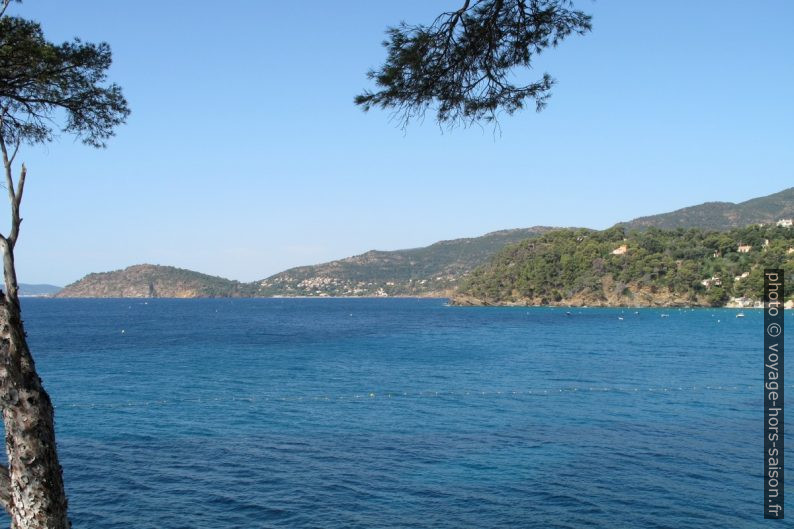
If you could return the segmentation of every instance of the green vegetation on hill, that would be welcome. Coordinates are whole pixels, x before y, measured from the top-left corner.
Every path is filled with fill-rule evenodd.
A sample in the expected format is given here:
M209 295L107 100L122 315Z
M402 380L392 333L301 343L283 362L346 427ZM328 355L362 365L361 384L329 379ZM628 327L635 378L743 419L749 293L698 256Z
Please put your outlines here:
M448 296L466 280L455 299L462 303L484 303L635 304L660 305L719 304L732 297L759 298L762 285L761 267L791 262L791 254L786 254L794 229L774 226L778 220L794 218L794 187L781 192L740 203L712 202L660 215L639 218L603 232L582 229L558 231L554 228L542 227L497 231L478 237L443 241L421 248L392 251L374 251L322 264L293 268L253 283L244 283L170 267L139 265L119 271L89 275L61 291L59 297L205 297L298 296ZM617 243L628 245L626 255L612 255ZM740 241L753 247L747 255L736 250ZM771 240L769 247L762 250L763 238ZM497 254L493 262L483 267Z
M249 297L255 295L255 285L243 283L174 267L143 264L116 271L90 274L79 281L68 285L55 296L60 297L145 298L152 297L175 298L210 297Z
M477 269L461 286L455 300L459 304L596 305L660 306L673 305L723 305L733 297L760 300L763 290L763 268L781 268L787 269L787 295L794 293L794 228L756 225L722 232L694 229L660 230L653 227L645 231L629 233L618 227L603 231L580 229L555 231L509 246L496 255L490 263ZM749 246L747 253L739 251L739 246Z
M699 228L713 230L726 230L760 223L767 224L774 224L777 220L785 218L794 218L794 188L789 188L780 192L742 202L737 204L728 202L710 202L677 210L672 212L638 218L631 221L618 224L630 230L641 230L653 227L664 229L689 228Z
M509 244L545 233L553 229L546 227L497 231L478 237L442 241L423 248L392 251L372 251L356 256L318 265L293 268L267 278L259 283L258 295L309 296L412 296L442 295L457 285L462 277L486 262L497 252Z
M91 274L63 289L57 297L258 297L281 296L415 296L442 295L454 288L463 276L486 262L498 251L507 245L548 231L553 228L536 227L494 232L480 237L442 241L423 248L393 251L371 251L361 255L319 265L294 268L257 282L243 283L173 267L150 265L136 265L123 270Z

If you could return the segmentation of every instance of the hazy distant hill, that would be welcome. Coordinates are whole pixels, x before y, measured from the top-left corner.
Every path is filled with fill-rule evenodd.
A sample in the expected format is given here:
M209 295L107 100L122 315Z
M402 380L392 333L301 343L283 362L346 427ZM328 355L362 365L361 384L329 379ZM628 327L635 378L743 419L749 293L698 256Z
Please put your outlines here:
M178 268L149 265L139 265L113 272L91 274L61 291L58 297L239 297L262 296L418 296L447 295L469 274L510 244L545 234L556 228L534 227L493 232L479 237L441 241L426 247L392 251L370 251L360 255L317 265L293 268L253 283L242 283ZM781 192L740 203L711 202L663 214L640 218L617 225L632 230L645 230L651 227L670 229L690 227L723 231L759 223L772 224L782 218L794 218L794 187Z
M378 296L395 295L425 295L442 294L455 287L462 277L486 262L496 253L509 244L545 233L554 229L547 227L530 228L497 231L478 237L443 241L421 248L392 251L370 251L360 255L318 265L293 268L267 278L259 283L259 294L267 296L278 295Z
M213 297L240 297L253 295L255 286L188 270L167 266L143 264L116 271L90 274L78 281L67 286L56 295L57 297L143 298L152 297L176 298Z
M794 188L790 188L783 191L736 204L729 202L709 202L677 210L672 212L643 217L619 224L631 230L637 229L641 230L653 227L665 229L684 228L699 228L717 230L727 230L759 223L769 224L783 218L794 218Z
M48 284L33 284L19 283L19 295L22 297L41 297L52 296L61 290L61 287Z
M464 275L486 262L496 253L509 244L550 231L547 227L497 231L480 237L442 241L423 248L393 251L371 251L361 255L319 265L294 268L257 282L242 283L178 268L152 265L136 265L123 270L91 274L63 289L57 297L242 297L265 296L362 296L409 295L424 296L443 293L454 287Z

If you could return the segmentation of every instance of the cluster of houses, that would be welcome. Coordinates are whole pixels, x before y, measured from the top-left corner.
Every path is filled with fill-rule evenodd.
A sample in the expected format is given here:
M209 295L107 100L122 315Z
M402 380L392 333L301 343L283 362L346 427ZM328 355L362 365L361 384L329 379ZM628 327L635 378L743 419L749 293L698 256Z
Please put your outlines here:
M716 276L701 280L701 284L708 289L714 286L722 286L722 279ZM742 298L734 298L730 301L737 304L734 306L753 306L758 301ZM785 219L780 219L775 223L779 227L783 227L790 228L794 227L794 219L789 218ZM611 251L611 255L624 255L628 252L628 248L627 244L623 244ZM737 247L737 253L748 253L753 249L752 245L746 244L739 244ZM750 272L745 272L740 275L734 277L735 282L741 281L749 276ZM786 308L794 308L794 301L788 300ZM768 239L764 239L762 245L765 249L770 243ZM787 254L794 254L794 246L787 249ZM720 257L720 251L715 251L714 257Z
M713 286L722 286L722 280L716 276L712 276L711 278L705 279L700 282L704 287L709 288ZM742 274L734 277L734 281L737 282L750 276L750 272L743 272Z
M777 226L790 228L794 227L794 219L790 218L785 219L779 219L776 223ZM628 252L628 248L626 244L623 244L611 251L611 255L623 255ZM737 253L749 253L752 249L752 245L746 244L739 244L737 247ZM763 243L763 247L767 247L769 244L769 239L764 239ZM787 253L794 253L794 247L788 249ZM714 253L714 257L719 257L720 253L718 251ZM763 226L763 223L758 225Z
M780 219L776 222L776 226L790 228L794 227L794 219L790 218L785 219ZM749 253L752 249L752 245L740 244L737 248L738 253ZM763 247L767 247L769 244L769 239L764 239L763 243ZM787 249L788 254L794 253L794 247ZM762 226L764 224L759 224Z
M759 301L748 298L732 298L728 306L745 307L758 306ZM709 288L722 285L722 280L718 277L714 276L710 278L702 280L701 283L704 287ZM794 227L794 219L789 218L787 219L780 219L776 222L776 226L790 228ZM749 253L752 249L752 245L744 244L737 245L737 253ZM750 272L745 272L740 275L734 277L734 281L737 282L749 277ZM790 300L786 303L786 308L794 308L794 301ZM769 239L764 239L762 245L765 249L769 244ZM787 249L787 254L794 254L794 246ZM715 252L714 257L719 257L719 252Z

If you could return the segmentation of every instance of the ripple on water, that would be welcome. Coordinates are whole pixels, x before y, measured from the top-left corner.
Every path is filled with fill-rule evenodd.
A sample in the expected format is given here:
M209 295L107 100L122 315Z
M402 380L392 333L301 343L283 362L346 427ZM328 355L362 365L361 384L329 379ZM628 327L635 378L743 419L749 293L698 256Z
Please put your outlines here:
M618 323L613 309L580 309L572 317L551 309L466 309L445 307L439 300L195 300L151 300L148 305L109 300L26 300L26 321L39 368L57 407L58 436L74 527L146 529L272 527L419 528L497 527L511 528L758 527L762 483L758 474L760 397L757 355L759 314L750 312L745 319L724 318L717 329L710 310L676 313L662 320L658 311L643 309Z

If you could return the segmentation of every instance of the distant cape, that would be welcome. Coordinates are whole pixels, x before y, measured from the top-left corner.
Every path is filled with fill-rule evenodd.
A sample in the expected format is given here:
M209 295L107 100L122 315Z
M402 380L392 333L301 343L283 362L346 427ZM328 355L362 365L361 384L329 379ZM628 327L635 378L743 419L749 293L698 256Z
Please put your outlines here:
M441 241L425 247L390 251L372 250L362 254L321 264L296 267L250 283L244 283L175 267L143 264L116 271L91 274L57 292L57 297L247 297L300 296L323 297L345 296L364 297L415 296L449 297L455 293L464 279L510 246L561 229L545 226L497 231L477 237ZM728 202L709 202L666 213L638 218L615 225L628 232L660 229L699 228L705 230L723 231L755 224L769 225L794 218L794 187L780 192L736 204Z

